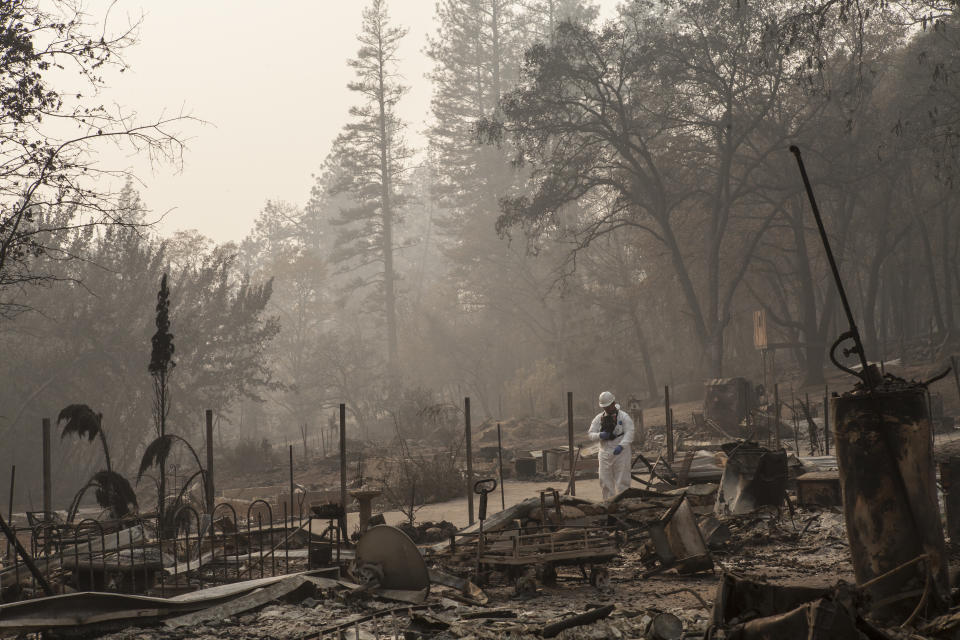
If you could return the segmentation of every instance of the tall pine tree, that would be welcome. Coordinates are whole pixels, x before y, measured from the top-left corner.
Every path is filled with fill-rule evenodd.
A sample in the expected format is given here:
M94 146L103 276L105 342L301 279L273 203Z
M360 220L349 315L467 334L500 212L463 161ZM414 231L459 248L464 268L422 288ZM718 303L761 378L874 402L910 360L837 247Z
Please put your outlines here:
M339 215L333 222L340 227L333 259L341 272L355 276L349 285L351 290L373 289L367 300L376 311L385 317L388 368L392 373L398 370L397 284L399 277L395 267L395 225L400 222L403 204L402 185L410 154L403 137L404 124L396 114L397 104L407 90L396 70L398 48L408 29L391 25L385 0L374 0L364 11L357 56L348 63L356 72L356 80L347 86L358 95L361 101L350 109L351 120L336 139L327 162L327 171L323 178L330 196L346 195L349 205L340 208Z

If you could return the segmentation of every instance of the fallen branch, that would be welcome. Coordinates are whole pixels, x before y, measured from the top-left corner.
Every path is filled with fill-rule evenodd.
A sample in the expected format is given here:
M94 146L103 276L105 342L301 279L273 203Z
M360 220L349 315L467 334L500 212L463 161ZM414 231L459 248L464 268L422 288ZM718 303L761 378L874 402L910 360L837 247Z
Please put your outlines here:
M547 625L542 630L540 635L544 638L551 638L556 636L563 630L579 626L590 624L607 617L611 614L616 606L612 604L590 610L584 613L556 621Z

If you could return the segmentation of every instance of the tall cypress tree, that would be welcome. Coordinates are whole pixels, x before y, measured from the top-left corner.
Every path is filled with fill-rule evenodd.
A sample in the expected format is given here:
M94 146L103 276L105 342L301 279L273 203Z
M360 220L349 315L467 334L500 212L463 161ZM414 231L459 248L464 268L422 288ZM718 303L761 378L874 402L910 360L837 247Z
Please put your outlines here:
M148 369L153 379L154 399L154 417L157 436L162 438L166 433L166 419L170 408L169 385L169 376L175 366L172 356L174 352L173 334L170 333L169 308L169 289L167 283L167 273L162 276L157 299L155 324L157 329L151 340L152 348ZM165 493L166 489L164 468L161 464L159 485L158 508L161 523L163 522Z

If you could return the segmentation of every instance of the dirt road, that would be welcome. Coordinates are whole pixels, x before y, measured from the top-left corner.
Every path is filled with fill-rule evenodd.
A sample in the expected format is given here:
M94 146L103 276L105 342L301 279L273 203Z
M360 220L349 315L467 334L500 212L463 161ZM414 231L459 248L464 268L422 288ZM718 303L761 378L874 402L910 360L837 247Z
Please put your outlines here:
M447 520L460 528L468 525L467 497L460 498L440 503L426 505L415 513L418 522ZM532 482L507 480L504 487L505 505L510 506L524 499L537 496L540 490L553 487L562 493L566 486L566 482ZM597 501L601 500L601 491L598 479L586 479L577 482L577 497ZM488 515L501 510L501 501L500 488L488 496ZM397 510L384 513L387 524L395 525L406 520L405 516ZM352 531L358 524L358 514L353 512L348 514L348 530ZM476 513L479 502L479 496L475 496L474 507Z

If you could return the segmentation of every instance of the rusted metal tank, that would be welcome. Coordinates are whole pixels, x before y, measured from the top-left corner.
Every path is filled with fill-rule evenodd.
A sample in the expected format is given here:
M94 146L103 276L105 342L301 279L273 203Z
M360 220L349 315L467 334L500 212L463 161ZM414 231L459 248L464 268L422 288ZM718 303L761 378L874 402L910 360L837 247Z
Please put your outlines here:
M946 610L949 599L946 551L937 498L931 422L926 400L926 389L923 385L888 380L871 391L858 391L833 398L831 403L845 519L857 584L869 593L873 614L903 622L922 601L927 613Z

